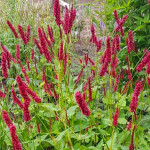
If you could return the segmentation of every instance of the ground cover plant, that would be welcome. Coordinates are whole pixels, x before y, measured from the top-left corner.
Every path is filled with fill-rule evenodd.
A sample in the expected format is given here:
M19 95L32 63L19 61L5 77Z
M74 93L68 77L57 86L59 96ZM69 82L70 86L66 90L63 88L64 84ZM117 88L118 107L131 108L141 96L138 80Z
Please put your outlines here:
M96 27L94 23L91 26L91 37L88 41L96 47L93 49L94 57L93 59L86 52L83 58L79 56L72 58L74 39L72 38L73 26L77 13L73 6L69 9L65 6L64 16L61 12L59 0L55 0L53 7L53 15L54 21L52 26L48 24L44 25L39 24L36 30L29 25L20 24L14 25L9 19L4 23L8 26L12 40L9 41L1 40L0 50L1 54L0 101L0 149L29 150L33 149L38 150L60 149L65 150L82 150L91 149L96 150L101 149L108 150L127 150L141 149L148 150L150 147L150 132L149 128L150 116L150 99L149 95L150 79L150 56L149 47L145 46L142 50L138 51L134 43L136 36L132 30L126 32L127 22L129 18L128 13L120 15L116 9L113 10L114 24L116 21L116 25L113 30L113 35L108 34L105 40L101 39L96 32ZM73 65L75 59L78 59L78 65L76 65L78 72L75 73ZM105 50L101 51L104 43ZM148 0L147 4L150 5Z

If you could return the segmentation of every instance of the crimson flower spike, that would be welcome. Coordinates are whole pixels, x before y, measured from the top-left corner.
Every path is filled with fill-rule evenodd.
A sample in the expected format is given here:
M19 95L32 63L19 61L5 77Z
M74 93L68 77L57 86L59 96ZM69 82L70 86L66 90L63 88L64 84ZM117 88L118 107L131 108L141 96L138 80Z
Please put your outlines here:
M50 55L49 51L47 47L46 42L41 29L39 27L38 29L38 34L40 41L42 53L43 53L48 62L52 62L52 59Z
M59 51L58 58L59 56L59 61L63 60L63 42L61 40Z
M65 10L65 14L63 26L64 32L66 34L68 34L69 24L69 14L67 6L66 6Z
M30 30L31 28L29 24L27 27L26 35L26 39L27 41L26 42L28 43L30 39L29 40L30 36Z
M120 20L119 18L116 10L114 10L114 16L116 21L118 25L115 29L116 33L117 32L120 30L122 36L124 36L123 25L127 19L128 17L128 15L122 16L124 17Z
M3 77L6 79L8 77L7 64L6 60L6 56L5 52L2 52L1 61L1 65Z
M53 31L52 28L48 25L47 27L48 29L48 33L50 37L51 42L55 43L53 42L55 42L53 35Z
M22 27L21 25L18 25L18 30L22 40L23 40L24 45L28 44L26 43L28 42Z
M9 27L13 33L16 39L17 37L18 39L18 35L14 27L8 19L7 22L7 23Z
M17 135L16 132L16 127L15 126L10 119L8 115L7 111L3 110L2 113L2 117L3 119L10 131L11 139L12 137L13 150L22 150L22 148Z
M70 12L69 25L68 33L70 33L73 25L74 20L75 20L76 15L76 11L77 10L73 9L73 5Z
M97 38L95 32L94 24L92 24L91 29L91 35L90 42L97 44Z
M55 17L56 24L59 26L61 25L61 21L60 10L60 5L59 0L55 0L54 3L53 7L54 5L53 9L53 13Z
M78 105L83 115L85 115L87 118L91 113L84 98L78 90L75 95L75 98Z
M113 119L113 126L116 127L118 123L119 112L119 108L117 106Z

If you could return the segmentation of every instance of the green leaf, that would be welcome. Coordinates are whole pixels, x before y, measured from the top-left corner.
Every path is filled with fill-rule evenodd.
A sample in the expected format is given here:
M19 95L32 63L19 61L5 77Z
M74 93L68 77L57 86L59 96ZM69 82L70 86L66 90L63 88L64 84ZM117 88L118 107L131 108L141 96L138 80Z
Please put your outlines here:
M118 118L118 123L121 124L126 124L127 122L128 121L124 118Z
M133 32L134 32L143 28L147 26L144 24L145 25L141 25L136 28Z
M74 115L77 107L79 106L76 105L71 107L67 110L67 116L70 117Z

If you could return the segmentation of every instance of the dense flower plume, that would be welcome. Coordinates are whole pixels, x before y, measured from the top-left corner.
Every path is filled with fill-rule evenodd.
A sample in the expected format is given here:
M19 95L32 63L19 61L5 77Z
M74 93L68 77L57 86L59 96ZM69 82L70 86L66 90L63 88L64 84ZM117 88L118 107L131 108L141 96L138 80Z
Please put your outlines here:
M113 123L114 127L117 126L118 122L119 112L119 108L117 106L113 119Z
M90 42L97 44L97 37L96 37L94 24L92 24L91 29L91 35Z
M60 26L61 22L60 9L60 5L59 0L55 0L54 2L53 13L55 17L55 20L58 26Z
M81 111L86 117L90 115L91 113L88 107L87 106L87 105L84 98L82 96L80 92L76 92L75 96L76 100L77 103Z
M51 42L55 43L53 42L55 42L53 35L53 30L52 29L48 24L47 28L48 32Z
M52 57L50 55L49 51L47 47L45 38L44 37L41 29L39 27L38 30L38 35L40 40L40 44L41 50L48 62L52 62ZM37 41L35 39L35 41L37 45Z
M63 41L61 41L59 50L59 54L58 55L59 61L63 60L63 50L64 52L63 47Z
M17 135L16 132L16 127L15 126L10 119L8 115L7 111L3 110L2 113L2 117L3 119L10 131L11 139L12 137L13 150L22 150L22 148Z
M30 32L31 28L29 24L27 27L26 36L26 42L28 43L30 39Z
M135 112L138 105L138 96L139 96L141 91L143 88L143 86L142 81L139 81L136 85L134 91L133 96L132 94L132 99L130 105L130 110L131 112Z
M21 38L25 46L28 42L26 36L21 25L18 25L18 30Z
M139 124L140 119L146 114L149 107L143 107L141 111L141 98L145 101L142 106L146 106L145 99L149 100L146 89L150 88L150 56L149 47L145 48L143 53L140 46L136 30L129 30L127 26L126 30L124 25L129 15L125 15L121 18L122 11L120 11L114 10L114 15L115 23L113 32L106 35L107 28L101 19L98 27L98 22L91 24L90 32L89 45L84 45L83 54L79 57L74 57L72 50L77 48L76 44L85 44L81 40L77 41L76 34L78 30L78 26L71 32L77 13L73 6L68 8L66 3L59 0L54 0L53 11L54 18L56 23L50 22L50 25L46 25L45 22L39 27L32 24L25 27L18 25L17 32L14 27L8 19L7 24L15 38L8 38L8 41L14 41L8 44L10 51L0 43L0 51L1 55L0 60L1 69L0 73L2 77L0 83L0 99L2 110L2 118L10 131L10 136L12 140L12 145L7 145L7 140L3 142L7 149L21 150L26 148L26 141L22 143L22 148L16 133L16 128L20 128L20 135L25 135L25 141L27 136L34 139L38 136L40 137L47 132L45 127L48 127L50 134L42 139L38 146L42 146L43 140L50 138L53 145L49 147L56 149L65 146L69 149L74 148L74 144L78 142L89 148L90 144L99 145L101 136L96 135L96 130L101 128L106 129L106 138L103 144L103 149L108 142L107 148L111 149L115 149L113 142L113 135L117 135L117 139L124 132L131 135L131 142L129 146L129 138L125 136L123 142L119 140L119 144L127 147L131 150L135 150L134 141L134 133L137 128L135 124ZM82 137L81 143L77 137L77 139L70 137L69 133L74 133L72 132L84 134L86 133L90 138L88 142ZM65 129L70 129L65 131L69 136L63 136L65 144L59 143L59 134L63 133ZM88 135L91 131L95 134L94 138ZM36 26L36 33L30 31ZM64 10L63 18L61 20L61 12ZM5 110L10 110L10 118L8 114ZM99 27L102 32L96 33ZM5 38L0 42L5 43ZM100 35L104 36L101 38L97 37ZM122 124L122 120L127 120ZM111 127L107 122L111 122ZM45 143L43 148L47 148ZM102 50L105 45L105 51ZM136 135L142 131L139 130ZM14 121L18 124L13 124Z
M18 39L18 35L14 27L8 19L7 22L7 23L9 27L13 33L16 39L17 37Z

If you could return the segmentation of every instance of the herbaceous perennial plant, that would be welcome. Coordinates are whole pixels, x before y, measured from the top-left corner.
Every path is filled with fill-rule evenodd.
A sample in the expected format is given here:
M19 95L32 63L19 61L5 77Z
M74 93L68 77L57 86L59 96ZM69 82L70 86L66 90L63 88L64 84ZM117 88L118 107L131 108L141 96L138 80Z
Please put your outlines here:
M91 37L89 42L93 43L96 47L95 52L95 61L86 52L83 59L79 57L79 61L81 68L77 78L72 73L71 54L70 50L72 47L71 38L71 30L76 17L76 11L72 6L70 10L66 7L65 10L64 19L62 19L59 0L54 0L54 16L57 26L54 30L49 24L46 31L42 26L37 29L37 37L32 37L32 28L29 24L26 30L20 25L14 27L9 20L6 21L18 44L16 46L16 55L12 55L7 47L1 43L1 68L2 72L0 98L1 119L2 119L0 126L1 133L0 149L12 149L16 150L29 149L92 149L128 149L130 150L139 149L140 143L137 139L142 130L146 135L148 131L143 131L140 123L142 115L147 112L148 106L144 97L145 95L148 100L146 89L147 85L150 87L150 52L145 48L143 58L139 58L136 68L133 68L130 55L134 51L135 54L139 52L135 46L134 35L131 30L126 35L124 29L128 15L124 15L121 20L114 9L114 15L117 25L114 30L114 37L108 36L106 40L106 48L103 54L101 51L103 41L96 36L96 30L93 23L91 27ZM120 41L125 38L127 54L123 60L119 60L119 54L122 49ZM137 74L143 71L146 66L146 71L144 76L138 78L134 86L133 77ZM126 62L126 67L120 69L121 61ZM21 53L26 54L25 61L21 58ZM30 42L34 46L28 51ZM14 74L12 68L16 68ZM89 73L85 72L90 69ZM150 145L148 142L146 146Z

